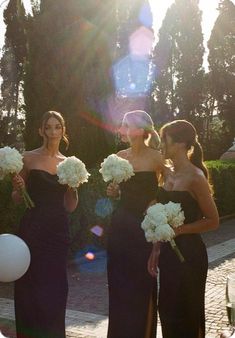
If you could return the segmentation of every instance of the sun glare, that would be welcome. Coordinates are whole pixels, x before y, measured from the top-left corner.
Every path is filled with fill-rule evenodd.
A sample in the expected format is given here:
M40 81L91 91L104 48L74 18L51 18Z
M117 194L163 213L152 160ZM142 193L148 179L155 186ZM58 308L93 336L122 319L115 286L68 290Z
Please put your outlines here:
M162 24L162 22L165 16L167 10L171 5L174 1L175 0L167 0L161 1L153 0L149 0L149 3L151 7L153 14L153 27L155 31L156 36L157 34L157 33Z
M207 0L200 0L199 2L199 6L202 11L202 28L205 39L209 40L210 33L213 26L215 20L219 12L215 9L218 7L218 0L209 1ZM165 16L167 10L171 5L174 1L175 0L167 0L161 1L153 0L149 0L150 5L153 11L154 25L155 32L157 32L161 26L162 25L162 21Z
M211 0L213 1L205 0L199 0L199 6L202 11L202 30L204 38L204 46L206 52L204 56L204 64L207 69L207 62L206 62L208 50L207 47L207 43L210 37L211 32L218 13L217 9L219 0ZM159 29L161 26L167 10L175 0L167 0L161 1L153 0L149 0L150 5L152 9L153 15L153 26L155 33L155 38L157 39ZM235 0L232 1L235 2Z
M25 6L26 13L31 13L31 1L29 0L23 0L24 8Z

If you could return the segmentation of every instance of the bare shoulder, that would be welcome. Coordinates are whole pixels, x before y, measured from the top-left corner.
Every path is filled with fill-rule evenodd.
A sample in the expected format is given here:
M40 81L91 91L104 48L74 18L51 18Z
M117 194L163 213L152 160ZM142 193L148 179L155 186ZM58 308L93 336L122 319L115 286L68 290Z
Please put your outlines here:
M122 158L127 159L128 157L128 149L124 149L124 150L119 151L116 155Z
M191 174L192 179L192 183L208 182L207 181L207 180L202 170L198 168L195 167L191 172L190 174Z
M208 181L201 169L195 168L197 169L193 170L190 176L190 185L192 189L192 190L195 194L197 191L207 190L208 191L210 190Z
M36 151L35 153L35 150L30 150L32 151L24 151L23 154L24 157L29 157L33 155L35 155Z
M34 150L26 151L23 153L23 157L26 159L34 157L40 155L40 153L39 149L32 149Z
M24 164L21 174L25 179L27 175L27 174L30 170L32 166L32 162L33 164L35 160L34 150L30 151L24 151L22 155L23 157L23 162Z
M35 150L27 151L26 150L23 154L23 161L25 165L26 169L28 167L30 167L30 163L35 160L35 156L38 156L38 153L36 152L36 148Z
M62 161L66 159L68 157L66 156L61 153L59 153L58 156L59 161Z

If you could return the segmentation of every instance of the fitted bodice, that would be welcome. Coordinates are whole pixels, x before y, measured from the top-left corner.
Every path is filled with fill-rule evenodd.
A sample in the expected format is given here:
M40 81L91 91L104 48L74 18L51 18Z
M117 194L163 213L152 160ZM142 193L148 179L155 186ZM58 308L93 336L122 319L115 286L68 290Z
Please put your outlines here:
M165 204L170 201L181 204L181 207L184 212L185 220L184 222L186 226L190 223L192 223L202 218L202 213L199 206L197 202L193 197L188 191L168 191L161 187L157 191L157 201L163 204ZM186 234L180 235L175 238L175 241L186 261L195 263L200 265L201 256L206 257L206 251L205 246L199 233L195 233L193 234ZM167 264L173 260L174 264L170 266L173 269L177 269L179 261L172 249L169 242L161 242L161 251L159 263L160 269L162 266L162 264Z
M67 188L67 185L61 185L58 181L58 176L50 173L46 171L38 169L31 169L29 175L27 182L27 190L31 198L35 204L35 208L43 208L47 209L47 208L60 210L64 210L64 194Z
M24 240L31 246L38 246L40 244L44 249L48 247L58 250L68 245L69 232L68 231L68 213L64 206L64 194L67 188L67 185L61 185L58 181L58 176L43 170L35 169L31 169L28 178L26 186L28 192L35 205L32 209L27 209L20 223L20 231L19 233Z
M159 315L161 320L163 337L168 338L180 338L184 337L191 338L197 338L200 330L203 338L205 335L204 323L205 321L204 314L204 306L205 288L208 265L208 261L206 248L199 233L184 233L174 238L178 249L184 258L184 262L181 262L175 251L169 242L161 242L158 264L160 271L160 286L158 306ZM166 191L164 188L160 187L157 194L157 201L163 204L165 204L171 201L175 203L180 203L185 215L185 222L184 231L190 224L194 223L194 227L198 227L196 221L202 219L202 213L199 205L196 199L191 195L189 191Z
M144 171L139 172L135 172L135 175L125 182L120 183L121 195L120 206L131 211L139 213L143 213L146 209L151 201L156 198L157 185L158 185L156 176L156 172Z

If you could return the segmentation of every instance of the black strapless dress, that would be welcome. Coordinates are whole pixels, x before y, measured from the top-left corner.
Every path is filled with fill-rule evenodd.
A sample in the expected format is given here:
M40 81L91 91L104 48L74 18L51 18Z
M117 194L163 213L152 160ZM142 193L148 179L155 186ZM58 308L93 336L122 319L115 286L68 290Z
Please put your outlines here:
M205 246L199 234L178 235L175 240L179 249L185 258L185 262L181 263L169 243L166 242L161 244L161 251L159 260L160 276L160 283L159 302L158 306L162 328L163 338L198 338L200 329L204 338L205 336L205 311L204 306L205 288L208 266L208 260ZM194 222L202 217L200 209L195 199L186 191L167 191L162 188L158 188L157 201L165 204L170 201L180 203L185 214L185 224Z
M108 236L108 273L109 295L109 315L108 338L156 338L157 311L156 306L157 286L156 279L151 277L147 270L147 262L152 250L152 244L147 242L145 238L144 232L141 228L141 223L144 217L143 214L151 201L156 198L157 181L155 172L136 172L134 176L126 182L120 183L121 194L121 198L119 206L113 214Z
M67 255L69 242L68 221L68 215L64 207L64 194L67 187L58 183L58 177L42 170L32 169L28 178L27 189L31 197L35 204L35 208L27 210L20 223L19 236L28 244L31 254L31 263L29 268L25 275L15 282L15 307L17 338L65 338L65 314L68 289L66 266Z

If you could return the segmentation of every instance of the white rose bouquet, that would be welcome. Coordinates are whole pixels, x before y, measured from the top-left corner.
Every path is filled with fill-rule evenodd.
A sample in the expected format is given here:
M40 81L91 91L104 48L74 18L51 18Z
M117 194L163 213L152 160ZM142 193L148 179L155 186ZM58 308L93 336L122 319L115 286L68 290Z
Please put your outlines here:
M115 154L111 154L106 158L104 160L101 164L101 168L99 171L102 175L103 179L105 182L112 181L117 184L121 183L122 181L126 181L133 176L134 176L134 171L132 166L129 162L129 161L120 157Z
M11 176L15 174L19 174L23 167L23 158L19 151L14 148L11 148L7 146L5 147L0 149L0 178L1 180L5 178L5 177L9 175ZM34 207L34 204L26 190L25 186L21 191L24 202L27 208L31 208Z
M146 241L150 242L165 241L169 241L173 249L179 258L181 262L185 261L183 257L174 240L175 233L173 229L183 224L185 217L180 205L181 204L177 203L170 202L166 204L157 203L147 209L146 215L141 225L142 228L145 232Z
M70 188L76 189L79 185L84 183L88 181L88 178L90 175L86 169L85 164L80 160L74 156L70 157L68 157L57 165L57 174L59 178L59 183L63 185L67 184Z
M185 218L183 210L181 208L181 204L179 203L175 203L171 201L164 205L166 210L167 214L168 223L171 227L176 228L180 226L184 223Z

